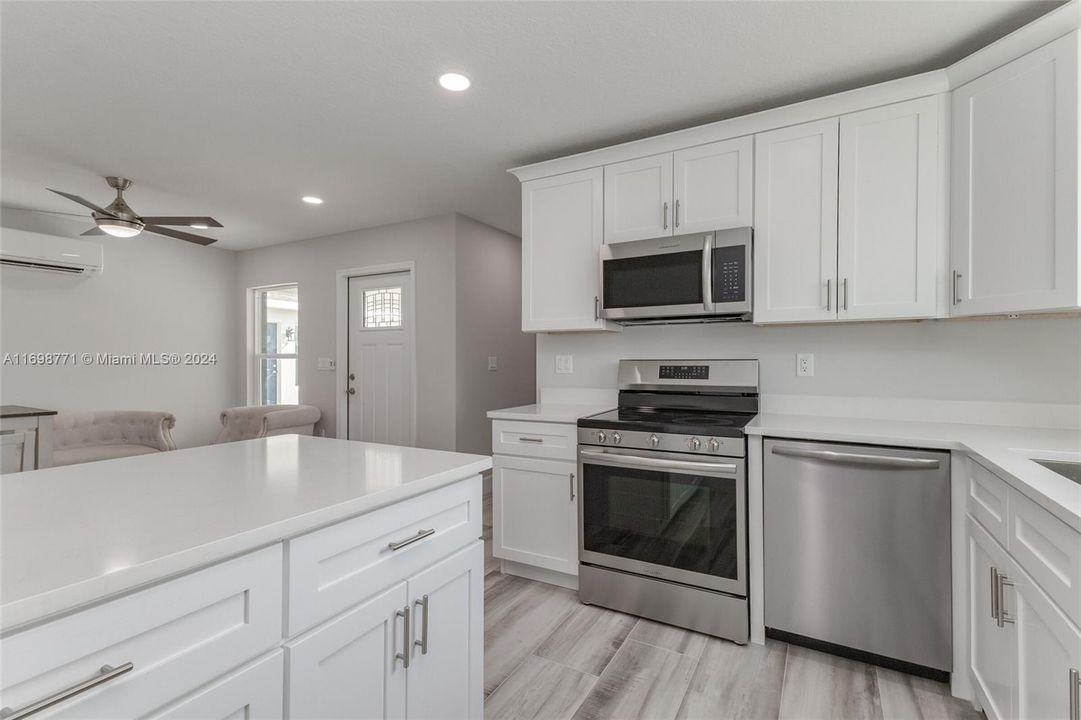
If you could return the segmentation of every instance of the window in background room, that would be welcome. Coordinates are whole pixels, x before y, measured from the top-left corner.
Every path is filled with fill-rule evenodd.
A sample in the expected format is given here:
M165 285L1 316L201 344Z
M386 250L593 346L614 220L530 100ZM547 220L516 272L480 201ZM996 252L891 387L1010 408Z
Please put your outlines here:
M262 405L285 404L297 404L299 399L298 354L298 286L294 284L253 289L253 312L252 325L253 331L254 351L249 371L252 403Z

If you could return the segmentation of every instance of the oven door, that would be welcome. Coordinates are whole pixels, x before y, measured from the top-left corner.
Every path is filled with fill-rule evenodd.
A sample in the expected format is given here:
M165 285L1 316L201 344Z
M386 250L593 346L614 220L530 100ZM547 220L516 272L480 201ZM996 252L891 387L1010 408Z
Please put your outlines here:
M583 562L743 596L746 592L746 528L745 467L743 459L584 446L579 449L579 558Z
M640 318L705 316L713 314L712 288L713 233L694 234L604 245L601 249L601 317L614 320Z

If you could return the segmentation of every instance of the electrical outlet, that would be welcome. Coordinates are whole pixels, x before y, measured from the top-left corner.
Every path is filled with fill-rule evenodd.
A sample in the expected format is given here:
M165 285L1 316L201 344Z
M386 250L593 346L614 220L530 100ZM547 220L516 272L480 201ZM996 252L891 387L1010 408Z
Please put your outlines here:
M497 371L498 367L498 356L488 356L487 361L487 371Z
M797 353L796 358L796 376L809 377L814 376L814 353Z
M573 374L573 355L555 355L555 374Z

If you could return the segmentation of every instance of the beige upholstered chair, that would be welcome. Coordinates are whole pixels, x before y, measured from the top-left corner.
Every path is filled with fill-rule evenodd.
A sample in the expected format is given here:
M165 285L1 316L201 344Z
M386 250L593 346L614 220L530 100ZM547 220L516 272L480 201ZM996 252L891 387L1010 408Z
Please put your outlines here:
M154 411L95 411L57 414L54 419L53 448L53 466L59 466L173 450L175 446L170 430L175 424L175 418L171 413Z
M222 429L213 443L222 443L278 435L296 434L303 435L313 435L314 425L321 419L321 409L308 405L266 405L229 408L221 413Z

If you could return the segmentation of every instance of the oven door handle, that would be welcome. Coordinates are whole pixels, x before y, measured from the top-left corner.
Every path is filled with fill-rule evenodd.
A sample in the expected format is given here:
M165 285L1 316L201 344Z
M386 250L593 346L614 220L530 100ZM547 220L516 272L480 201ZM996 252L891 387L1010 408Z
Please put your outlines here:
M686 470L719 474L736 475L738 471L738 465L731 463L697 462L630 455L601 451L585 450L579 450L579 457L583 460L594 460L610 464L641 468L674 471Z
M714 235L711 233L706 236L703 246L702 267L702 279L703 307L706 312L712 312L714 308L713 304L712 281L712 268L714 244Z

